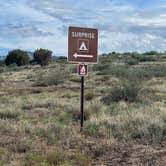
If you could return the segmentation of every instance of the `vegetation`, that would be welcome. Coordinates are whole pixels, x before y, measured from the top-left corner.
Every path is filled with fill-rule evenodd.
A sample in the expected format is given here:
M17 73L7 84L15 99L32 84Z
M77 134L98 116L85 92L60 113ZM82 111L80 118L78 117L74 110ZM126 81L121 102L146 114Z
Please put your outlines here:
M42 48L35 50L35 51L33 55L35 63L36 62L42 66L48 65L51 60L52 51L51 51L47 49L43 49Z
M80 166L97 165L131 165L165 165L166 129L166 54L153 52L144 54L132 53L126 53L122 54L113 52L113 53L101 55L98 65L90 65L89 75L85 78L84 125L83 131L80 133L80 78L76 72L76 66L68 63L65 58L61 58L45 66L41 67L38 65L18 66L14 64L9 65L8 67L4 65L0 66L0 132L1 136L0 141L0 165L22 165L27 166L31 165L48 166L71 166L76 165ZM151 57L145 61L139 60L146 57ZM155 62L149 59L155 56Z
M19 49L15 50L9 52L5 61L6 66L7 65L14 64L14 63L18 65L18 66L27 65L29 62L29 57L27 53L26 52Z

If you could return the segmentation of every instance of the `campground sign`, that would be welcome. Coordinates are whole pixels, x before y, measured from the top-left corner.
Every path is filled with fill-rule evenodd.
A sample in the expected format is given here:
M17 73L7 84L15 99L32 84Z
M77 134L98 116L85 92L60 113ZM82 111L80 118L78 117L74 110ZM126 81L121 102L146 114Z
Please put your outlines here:
M68 42L68 60L69 62L78 63L82 63L86 64L91 63L97 63L98 61L97 51L98 43L98 33L97 29L87 28L73 27L69 27Z
M73 27L69 27L68 36L68 62L77 63L78 63L78 69L77 67L78 74L81 78L81 83L80 104L80 127L81 132L83 130L84 116L84 77L88 75L88 64L94 64L98 62L98 31L97 29L87 28Z

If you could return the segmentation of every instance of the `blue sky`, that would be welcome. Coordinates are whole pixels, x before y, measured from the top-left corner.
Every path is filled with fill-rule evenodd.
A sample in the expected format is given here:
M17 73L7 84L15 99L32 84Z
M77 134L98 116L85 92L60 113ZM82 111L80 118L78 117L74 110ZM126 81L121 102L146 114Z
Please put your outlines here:
M164 51L166 50L166 0L77 0L79 1L73 0L0 0L0 55L4 54L9 50L18 48L30 51L34 51L37 48L45 48L50 49L57 55L67 55L68 26L92 27L99 29L99 53L105 53L114 51L119 52L137 51L142 52L151 50Z

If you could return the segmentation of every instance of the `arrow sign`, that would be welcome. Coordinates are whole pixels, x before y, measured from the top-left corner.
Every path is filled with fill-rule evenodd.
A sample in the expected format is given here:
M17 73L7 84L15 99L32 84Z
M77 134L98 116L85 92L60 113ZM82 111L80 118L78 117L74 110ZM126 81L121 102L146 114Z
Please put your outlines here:
M88 64L93 63L98 63L98 31L97 29L89 28L73 27L69 27L68 36L68 62L77 63L84 63Z
M93 58L93 55L83 55L75 53L73 56L76 58L78 57L79 58Z

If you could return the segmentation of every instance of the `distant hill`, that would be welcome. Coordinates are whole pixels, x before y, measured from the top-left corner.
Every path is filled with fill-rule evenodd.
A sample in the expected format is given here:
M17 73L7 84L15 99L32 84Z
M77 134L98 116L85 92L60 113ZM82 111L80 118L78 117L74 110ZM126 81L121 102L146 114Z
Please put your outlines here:
M57 60L58 58L58 56L52 55L52 60Z
M0 56L0 62L4 62L6 58L6 56Z

